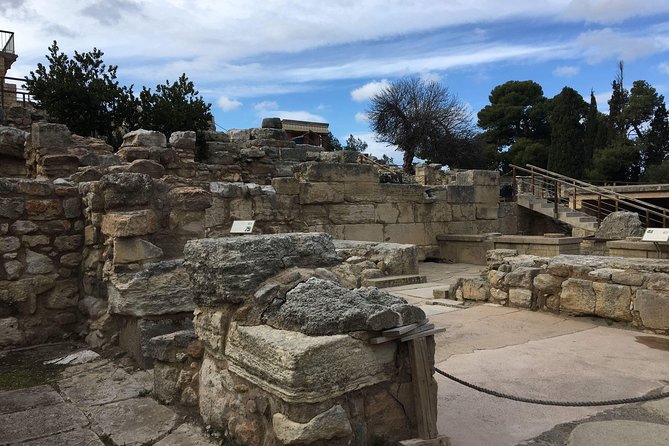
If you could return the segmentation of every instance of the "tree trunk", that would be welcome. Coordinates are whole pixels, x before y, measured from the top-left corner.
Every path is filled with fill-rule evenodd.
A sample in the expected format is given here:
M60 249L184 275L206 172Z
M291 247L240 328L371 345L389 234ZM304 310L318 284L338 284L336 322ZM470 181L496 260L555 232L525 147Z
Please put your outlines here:
M403 159L403 171L407 174L412 175L416 174L413 166L414 150L415 149L406 149L404 150Z

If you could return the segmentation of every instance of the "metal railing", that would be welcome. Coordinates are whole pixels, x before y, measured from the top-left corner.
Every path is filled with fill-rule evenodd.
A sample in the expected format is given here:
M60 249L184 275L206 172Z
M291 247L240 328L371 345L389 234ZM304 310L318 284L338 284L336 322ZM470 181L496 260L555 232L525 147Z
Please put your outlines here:
M15 54L14 39L14 32L8 31L0 30L0 51Z
M11 102L12 103L16 102L25 105L33 102L29 91L19 88L19 84L8 83L7 81L14 81L22 83L25 82L25 79L6 76L0 76L0 105L4 105ZM10 97L15 100L10 100Z
M597 186L528 164L526 169L512 164L514 196L525 193L541 198L553 203L555 217L559 215L561 205L574 211L579 210L597 218L598 223L611 213L622 210L636 212L647 227L669 227L669 210L665 208L627 196L601 186ZM582 199L586 194L589 199Z

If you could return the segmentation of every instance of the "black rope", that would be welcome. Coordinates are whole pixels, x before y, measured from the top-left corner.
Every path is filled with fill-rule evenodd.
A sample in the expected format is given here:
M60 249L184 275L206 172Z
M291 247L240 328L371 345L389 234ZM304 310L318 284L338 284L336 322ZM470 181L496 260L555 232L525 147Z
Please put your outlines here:
M662 392L658 394L635 397L600 401L564 401L544 400L521 397L504 393L489 389L470 383L445 372L435 367L435 371L439 374L447 378L472 389L497 397L526 403L551 406L572 407L579 407L602 406L626 404L632 403L649 401L661 399L669 396L669 392Z

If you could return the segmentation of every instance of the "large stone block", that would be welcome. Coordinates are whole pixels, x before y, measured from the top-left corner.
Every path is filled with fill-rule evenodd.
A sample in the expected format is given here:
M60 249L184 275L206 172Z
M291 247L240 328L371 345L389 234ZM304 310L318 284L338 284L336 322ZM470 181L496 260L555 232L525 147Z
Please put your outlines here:
M116 173L104 175L100 180L99 184L99 188L103 196L105 210L116 209L148 204L151 199L153 192L153 179L147 174L126 172L124 173Z
M0 198L0 217L8 218L13 220L21 217L24 211L25 205L24 199L20 198Z
M425 200L425 189L423 186L416 184L402 184L384 183L380 185L380 189L385 198L385 202L398 202L421 203ZM364 190L359 192L364 193Z
M30 141L33 149L37 149L42 155L49 153L64 153L72 144L72 140L71 133L65 125L52 123L39 122L33 124L30 133Z
M300 181L307 182L326 182L379 183L379 178L377 168L371 165L365 164L331 163L306 162L296 166L294 170L295 175Z
M523 288L509 288L508 295L509 303L511 306L523 308L531 308L533 301L533 294L531 290Z
M127 237L140 236L153 233L158 230L158 220L156 214L151 210L140 210L138 211L110 213L103 216L101 228L103 234L115 237Z
M109 277L108 290L110 312L114 313L139 317L180 313L193 311L194 307L192 290L188 279L188 275L182 264L182 260L170 260L150 264L143 270L134 274L114 274Z
M507 274L504 279L504 283L508 286L513 287L517 287L529 289L532 287L533 281L536 276L542 272L541 268L524 267L520 267L512 271Z
M6 156L19 159L24 159L24 146L28 133L22 130L12 127L0 126L0 155Z
M341 203L344 201L344 184L338 183L299 183L299 194L300 204Z
M467 300L482 301L487 301L490 296L490 287L489 283L485 280L481 278L466 278L462 280L462 295L463 299Z
M455 204L472 203L476 202L475 201L476 188L474 186L464 185L448 185L448 197L447 202Z
M375 219L375 210L374 205L370 204L353 205L345 204L333 205L328 207L328 214L330 221L334 224L357 224L374 223Z
M384 241L394 243L405 244L426 245L425 230L425 225L420 223L408 223L406 224L393 224L385 225L384 230Z
M643 289L639 289L636 294L636 298L634 302L634 310L638 311L643 327L650 329L654 329L665 330L669 329L669 297L665 292Z
M35 199L25 201L25 211L28 217L32 220L51 220L63 217L63 209L61 200L53 199Z
M159 147L167 147L167 141L165 135L157 131L139 129L128 133L123 136L123 142L122 146Z
M148 241L138 238L119 238L114 240L113 255L113 260L115 264L119 264L141 262L146 260L159 258L163 256L163 250Z
M594 315L596 307L596 297L592 281L570 278L563 282L562 287L562 291L560 295L560 310L579 315Z
M339 405L335 405L326 411L314 417L306 423L300 423L293 421L282 413L273 414L272 423L275 435L284 445L303 444L311 444L319 441L330 440L335 438L348 437L352 435L353 431L346 411Z
M595 282L592 285L595 292L596 298L595 314L605 318L622 321L632 321L630 306L632 294L629 286Z
M294 266L321 267L332 266L339 263L330 235L320 233L260 235L229 238L190 240L184 248L185 264L195 291L196 301L200 306L211 306L226 302L241 302L248 298L262 282L282 270Z
M466 170L468 171L456 172L455 179L455 184L460 185L491 186L499 186L499 172L495 171L481 170Z
M146 369L151 367L155 358L154 354L158 354L161 349L157 347L158 351L152 347L152 338L186 330L192 330L192 322L190 316L182 315L177 316L165 317L157 319L146 319L130 317L123 317L121 323L121 328L119 332L119 344L126 351L136 360L139 366ZM169 356L167 351L162 352Z
M275 328L296 331L313 336L340 334L358 331L380 331L398 326L421 322L425 320L425 313L420 308L406 304L405 300L391 295L376 288L364 288L349 290L341 287L333 282L313 277L298 285L287 293L284 301L272 305L262 314L265 323Z
M384 241L384 226L380 224L350 224L342 226L337 225L333 231L329 231L334 237L338 238L343 238L347 240L362 241L369 241L380 242ZM343 235L340 237L336 228L341 228Z
M314 403L328 400L390 379L387 371L394 369L396 343L387 343L374 346L346 335L322 336L308 336L297 332L280 330L264 325L247 327L234 325L230 331L226 351L229 361L229 370L234 373L287 402ZM203 365L201 373L207 373L208 368Z
M211 193L200 188L194 187L178 187L171 190L168 194L168 199L172 208L188 211L202 211L212 206L212 197Z

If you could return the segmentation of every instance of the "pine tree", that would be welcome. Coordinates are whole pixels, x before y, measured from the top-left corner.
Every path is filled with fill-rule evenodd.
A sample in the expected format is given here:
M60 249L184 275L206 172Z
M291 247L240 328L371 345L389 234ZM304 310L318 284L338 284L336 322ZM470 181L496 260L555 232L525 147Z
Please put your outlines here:
M548 160L548 169L567 176L579 179L583 177L586 154L584 150L584 130L583 119L586 114L587 105L578 92L571 88L565 86L562 91L551 100L552 106L549 120L551 132L551 139Z

